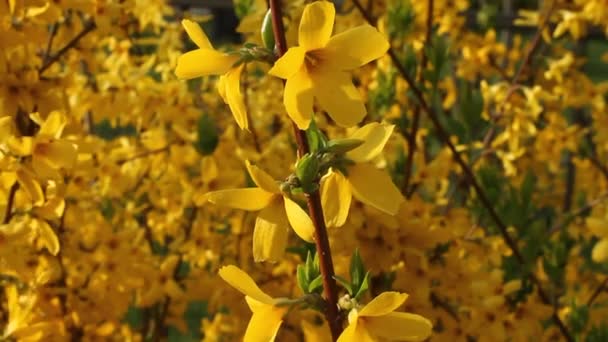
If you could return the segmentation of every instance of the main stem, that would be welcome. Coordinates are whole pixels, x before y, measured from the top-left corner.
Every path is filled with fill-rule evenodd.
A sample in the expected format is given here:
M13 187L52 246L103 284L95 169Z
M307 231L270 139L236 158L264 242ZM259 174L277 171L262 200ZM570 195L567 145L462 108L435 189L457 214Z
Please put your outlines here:
M339 313L337 304L338 300L337 287L334 277L334 270L330 247L319 192L316 191L306 196L309 214L313 222L315 229L315 241L323 282L324 295L327 303L325 310L325 315L334 341L336 341L342 332L342 321ZM285 37L285 32L282 20L282 9L280 4L280 0L269 0L272 17L273 30L278 54L279 58L287 52L287 45ZM298 155L302 156L310 152L308 142L305 131L301 130L293 122L293 127L298 149Z

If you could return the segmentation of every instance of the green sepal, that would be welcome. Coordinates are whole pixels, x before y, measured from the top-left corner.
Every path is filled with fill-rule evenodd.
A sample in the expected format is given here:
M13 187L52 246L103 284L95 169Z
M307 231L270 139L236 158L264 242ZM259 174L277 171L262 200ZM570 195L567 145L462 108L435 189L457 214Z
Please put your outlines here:
M271 9L268 9L263 20L261 28L261 35L262 41L265 47L270 50L273 51L275 47L275 40L273 28L272 23L272 14Z
M334 278L337 282L339 284L346 290L351 297L353 296L353 292L351 284L345 279L337 275L334 275Z

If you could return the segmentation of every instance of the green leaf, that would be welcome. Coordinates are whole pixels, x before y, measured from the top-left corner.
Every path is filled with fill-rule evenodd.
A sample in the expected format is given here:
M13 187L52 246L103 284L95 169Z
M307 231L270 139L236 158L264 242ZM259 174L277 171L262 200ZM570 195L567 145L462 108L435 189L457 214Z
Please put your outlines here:
M355 295L355 299L360 299L360 298L369 288L369 278L370 274L371 273L367 272L357 291Z
M319 160L316 154L307 153L307 154L301 157L296 164L296 168L295 172L300 182L300 186L304 192L310 194L317 190L318 185L315 181L318 177L320 166Z
M317 290L321 289L322 287L323 279L322 275L319 275L313 280L309 283L308 288L308 293L313 293Z
M350 272L351 282L353 290L359 290L364 279L364 275L366 274L366 271L358 249L355 249L351 258L350 268Z
M351 284L345 279L337 275L334 275L334 278L337 282L339 284L346 290L351 297L353 297L353 292Z
M298 265L297 268L297 280L299 288L301 289L304 294L308 294L309 283L309 279L308 279L306 270L307 268L303 265Z
M314 117L309 126L310 127L306 130L306 134L309 145L310 151L314 153L315 152L320 150L326 147L328 139L324 135L316 124Z
M215 150L219 142L219 137L217 128L213 120L210 116L205 113L203 113L199 118L197 125L197 140L194 144L197 151L202 155L208 155L212 154Z

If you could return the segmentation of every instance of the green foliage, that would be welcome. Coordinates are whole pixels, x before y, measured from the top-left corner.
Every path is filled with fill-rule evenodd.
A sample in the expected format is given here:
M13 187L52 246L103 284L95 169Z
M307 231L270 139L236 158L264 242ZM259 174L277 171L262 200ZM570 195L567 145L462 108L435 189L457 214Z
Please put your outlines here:
M137 132L136 128L132 124L122 125L119 124L113 125L111 121L107 119L103 119L98 123L93 126L92 130L92 134L96 135L103 139L108 141L116 139L125 136L129 137L133 137L137 136Z
M204 113L199 117L197 125L197 140L194 144L197 151L202 155L208 155L212 154L215 150L219 142L219 136L217 128L214 120L208 114Z
M396 82L397 72L392 68L387 72L378 70L376 77L377 87L370 91L369 97L370 115L378 117L387 111L395 102L396 90L395 86Z
M297 266L297 279L298 285L304 294L320 293L322 290L322 277L320 272L318 254L315 253L313 258L310 252L308 252L305 263Z
M401 39L411 32L415 17L415 13L410 1L407 0L403 1L393 1L388 9L387 18L387 28L389 39Z
M608 341L608 324L607 322L603 322L599 325L594 325L589 331L587 335L584 340L586 342L603 342Z
M238 18L241 19L251 13L254 9L254 0L233 0L235 13Z

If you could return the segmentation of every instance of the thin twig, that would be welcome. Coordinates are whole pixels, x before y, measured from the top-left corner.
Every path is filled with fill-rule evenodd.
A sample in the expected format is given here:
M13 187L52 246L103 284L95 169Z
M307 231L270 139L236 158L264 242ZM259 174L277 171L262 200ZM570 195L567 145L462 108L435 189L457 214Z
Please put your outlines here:
M59 60L59 58L72 48L76 46L81 39L96 28L95 22L91 20L86 22L81 32L80 32L62 48L54 54L48 58L46 60L43 64L39 70L39 76L54 63Z
M422 109L428 116L432 122L439 137L449 147L454 159L461 168L468 182L474 189L481 203L488 213L496 225L503 239L512 252L519 264L523 267L528 263L520 251L518 245L512 236L508 233L508 229L506 225L499 216L485 192L476 179L472 170L460 155L455 146L452 142L449 134L443 126L437 114L429 105L426 101L424 95L402 65L394 49L389 48L388 53L393 63L412 91L419 102ZM552 303L551 298L543 288L540 279L532 272L528 272L527 276L536 285L539 296L544 303ZM559 327L560 331L567 341L575 342L565 324L554 310L552 314L552 320ZM373 24L372 18L365 11L361 4L360 0L352 0L354 4L369 23Z
M132 161L146 157L168 151L174 143L169 143L169 144L161 148L160 148L153 150L149 150L135 155L127 158L121 159L115 162L119 165Z
M402 186L402 193L410 196L409 186L413 168L414 155L416 151L417 138L417 134L419 127L421 110L420 106L415 106L411 131L407 138L408 148L408 154L406 162L404 180ZM427 7L428 9L426 21L426 33L424 45L430 48L432 43L433 18L434 8L434 0L428 0ZM419 71L419 81L420 83L424 82L424 72L426 68L428 60L427 55L423 49L421 61L421 67Z
M60 23L56 22L52 24L50 29L49 36L46 49L42 57L44 62L45 62L49 59L52 47L52 44L55 37L58 31L59 25L59 24Z
M599 296L608 286L608 275L604 280L596 289L590 297L587 302L587 306L591 306L594 302Z
M12 217L12 211L14 203L16 192L17 191L19 187L19 183L15 182L11 187L8 194L7 202L5 210L5 214L3 220L3 224L8 224L10 221Z
M309 213L315 228L315 240L319 261L320 270L322 275L324 293L327 304L325 311L325 315L329 325L333 340L336 341L342 332L342 321L337 307L338 297L337 284L336 284L332 258L319 192L316 191L306 196ZM273 29L279 58L287 52L287 46L282 18L282 8L279 0L269 0L270 8L272 12L272 19ZM299 129L294 122L293 125L295 138L297 143L299 156L303 156L310 151L305 131Z

